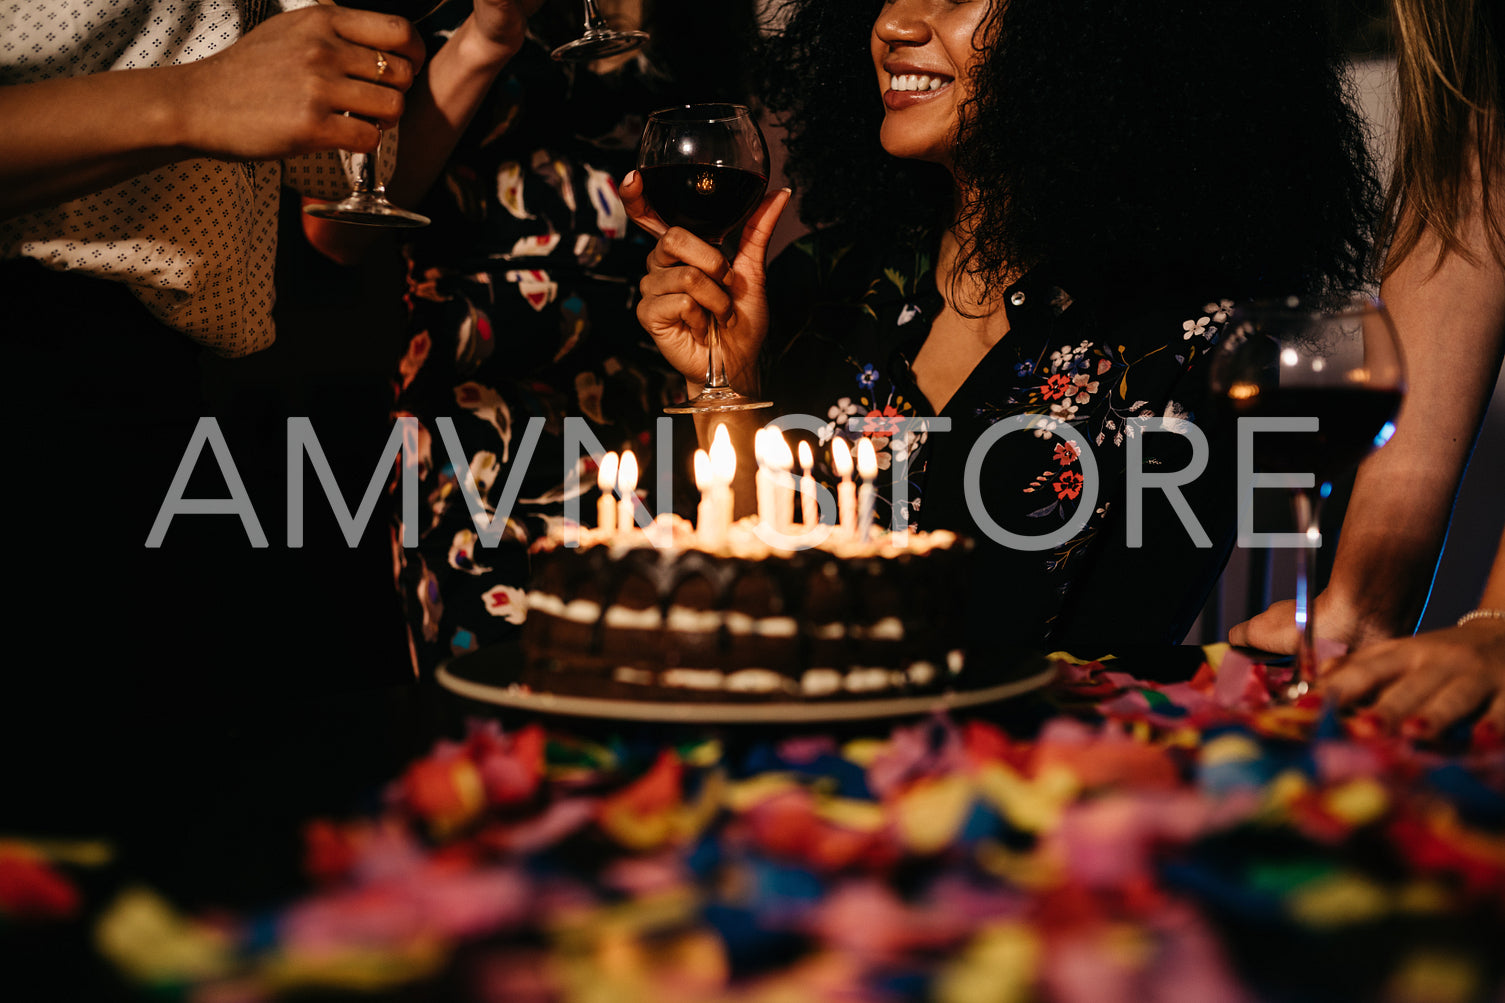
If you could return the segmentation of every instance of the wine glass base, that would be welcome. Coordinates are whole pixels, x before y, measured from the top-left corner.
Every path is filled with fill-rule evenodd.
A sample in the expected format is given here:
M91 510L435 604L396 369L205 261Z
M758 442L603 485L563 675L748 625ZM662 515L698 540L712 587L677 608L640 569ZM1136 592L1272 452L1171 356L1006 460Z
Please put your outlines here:
M399 208L380 196L368 193L357 193L339 202L310 204L304 207L304 212L311 216L359 225L395 228L416 228L429 225L431 219L420 214Z
M664 412L670 414L689 414L747 410L771 407L773 402L759 400L745 396L728 387L704 389L699 395L683 404L665 407Z
M590 31L580 37L553 50L551 54L553 59L561 61L588 62L632 51L641 47L649 37L646 32L638 31Z

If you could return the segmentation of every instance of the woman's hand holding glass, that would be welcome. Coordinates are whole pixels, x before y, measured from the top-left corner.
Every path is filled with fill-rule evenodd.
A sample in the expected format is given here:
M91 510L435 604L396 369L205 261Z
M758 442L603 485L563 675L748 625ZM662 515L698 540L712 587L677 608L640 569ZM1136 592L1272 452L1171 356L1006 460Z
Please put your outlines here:
M375 151L381 130L395 124L404 110L403 93L410 87L425 59L424 45L412 25L399 17L333 6L321 5L275 15L225 51L181 68L191 79L182 85L190 147L240 159L271 159L338 148L364 152Z
M644 197L641 173L634 171L623 180L619 191L629 218L659 240L648 258L648 271L640 283L642 297L636 310L639 321L653 337L667 361L686 377L691 397L699 393L708 365L707 336L713 316L719 327L728 380L745 393L756 394L759 389L756 361L769 325L765 278L767 249L774 230L791 194L787 188L766 195L742 228L735 252L728 260L722 250L680 227L668 227L649 207Z

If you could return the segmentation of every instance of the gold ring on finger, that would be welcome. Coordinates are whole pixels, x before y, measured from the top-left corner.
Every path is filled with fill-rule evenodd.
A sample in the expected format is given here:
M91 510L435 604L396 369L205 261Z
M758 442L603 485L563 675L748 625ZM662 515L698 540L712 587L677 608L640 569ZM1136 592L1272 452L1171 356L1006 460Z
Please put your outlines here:
M382 78L388 69L389 63L383 52L376 50L376 76L379 81Z

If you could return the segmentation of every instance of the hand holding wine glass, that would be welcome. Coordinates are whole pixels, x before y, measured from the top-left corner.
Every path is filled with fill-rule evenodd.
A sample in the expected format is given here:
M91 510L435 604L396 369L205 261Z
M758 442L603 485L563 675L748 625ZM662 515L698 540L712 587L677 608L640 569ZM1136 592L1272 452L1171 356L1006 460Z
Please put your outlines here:
M1263 427L1240 425L1240 449L1251 444L1254 469L1262 474L1278 471L1290 490L1297 538L1295 616L1299 638L1295 676L1286 696L1294 698L1306 692L1315 678L1318 661L1309 568L1312 552L1321 542L1317 527L1321 501L1330 493L1333 481L1386 441L1405 389L1399 345L1389 314L1378 299L1360 298L1337 310L1322 310L1293 298L1278 302L1250 304L1235 310L1209 367L1213 394L1225 400L1238 420L1261 419ZM1240 513L1241 533L1249 530L1247 511Z
M639 170L622 185L621 195L630 218L661 239L650 256L637 315L671 363L692 383L704 382L700 395L683 407L665 409L673 413L738 410L770 406L733 390L727 374L732 371L745 383L768 326L764 271L768 240L789 196L786 190L764 197L769 162L763 137L745 107L721 104L684 106L657 112L650 118L639 152ZM741 226L741 235L729 261L725 255L723 241Z
M369 151L356 149L350 151L355 177L351 193L338 202L312 203L304 206L304 212L315 217L360 225L405 228L425 226L431 221L425 216L396 206L387 197L384 184L379 176L382 144L386 128L395 123L395 118L377 120L378 131L375 149ZM348 0L350 6L400 17L411 24L433 13L445 4L448 0ZM384 50L376 49L372 51L373 82L386 86L395 86L396 73L392 60ZM409 75L407 85L414 78Z

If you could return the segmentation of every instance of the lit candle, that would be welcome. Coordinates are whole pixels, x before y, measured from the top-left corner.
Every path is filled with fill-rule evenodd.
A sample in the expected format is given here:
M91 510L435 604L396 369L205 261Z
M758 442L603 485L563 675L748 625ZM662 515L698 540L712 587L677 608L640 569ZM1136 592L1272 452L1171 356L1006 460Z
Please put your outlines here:
M634 452L624 451L621 457L617 481L618 492L620 497L618 508L618 532L627 532L633 529L635 525L636 488L638 477L638 467Z
M849 447L845 439L838 437L833 440L832 447L833 465L840 479L838 485L838 528L841 536L849 538L856 533L856 489L852 481L853 461Z
M735 451L731 444L727 427L723 424L716 428L709 452L714 517L711 538L707 540L707 547L718 547L724 544L734 511L734 499L732 487L737 464Z
M612 493L618 474L618 455L614 452L607 452L601 459L598 469L598 487L600 491L597 518L598 529L609 536L615 532L617 511Z
M870 540L875 506L876 482L878 467L875 451L870 438L865 437L858 442L857 461L858 472L863 482L859 494L859 507L858 520L861 542L866 543Z
M694 454L694 475L696 486L700 493L700 500L697 507L696 530L697 537L707 548L711 546L711 536L718 521L714 491L714 481L709 454L705 450L697 449Z
M784 534L792 533L795 485L792 473L794 457L782 433L770 428L765 444L773 484L772 497L773 507L772 512L773 528Z
M813 454L808 442L800 441L798 445L798 454L802 472L799 489L800 493L802 522L807 528L815 525L818 521L818 513L813 474Z
M778 433L771 429L761 428L754 433L754 450L756 465L755 482L758 524L778 528L774 516L775 510L774 479L771 467L772 460L770 438Z

